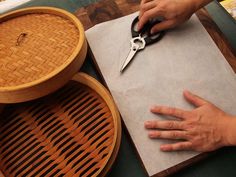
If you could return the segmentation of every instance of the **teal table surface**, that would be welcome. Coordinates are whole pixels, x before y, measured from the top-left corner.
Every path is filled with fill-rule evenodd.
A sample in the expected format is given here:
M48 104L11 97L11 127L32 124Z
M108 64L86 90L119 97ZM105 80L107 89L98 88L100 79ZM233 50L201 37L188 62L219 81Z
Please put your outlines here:
M219 3L215 1L216 2L211 3L205 7L210 15L219 28L223 33L226 38L234 50L235 53L236 51L236 20L228 13L226 13L226 11Z
M215 153L209 157L174 174L173 177L236 177L236 147L227 147L219 150ZM122 133L122 139L120 149L116 160L113 166L108 175L108 177L147 177L147 176L138 157L126 131L123 128ZM215 2L212 2L206 7L209 13L224 35L236 52L236 22L226 13L224 9ZM35 0L27 3L17 8L36 6L49 6L56 7L64 9L73 13L79 8L87 5L91 3L96 2L96 0ZM85 72L94 77L98 80L100 80L99 74L98 74L90 57L88 55L81 71Z

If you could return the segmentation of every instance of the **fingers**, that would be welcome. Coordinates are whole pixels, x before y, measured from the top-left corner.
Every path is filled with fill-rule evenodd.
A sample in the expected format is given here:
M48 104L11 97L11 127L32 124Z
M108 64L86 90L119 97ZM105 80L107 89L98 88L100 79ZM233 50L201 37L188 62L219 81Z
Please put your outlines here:
M149 10L144 12L142 16L140 17L138 25L138 30L142 29L142 28L147 21L148 23L148 20L162 15L162 12L156 8L153 8Z
M187 111L176 108L169 107L165 106L155 106L151 108L151 112L153 113L167 115L176 117L180 118L185 119L189 116L189 112Z
M183 125L182 121L160 121L155 120L151 121L146 121L145 124L145 128L150 129L159 129L174 130L181 130L183 129Z
M195 95L188 91L184 91L183 94L186 100L194 105L198 107L208 103L207 101L200 97L196 95Z
M160 149L163 151L173 151L188 150L192 150L192 143L187 141L185 142L180 142L172 144L165 144L160 146Z
M166 139L180 140L181 139L187 139L187 136L185 131L162 131L152 130L154 131L149 131L148 136L151 138Z
M141 6L146 3L154 0L142 0L140 4L140 6Z
M142 17L144 12L149 10L155 7L156 5L156 3L152 1L148 2L144 4L140 7L139 19Z
M157 32L169 29L175 27L177 25L174 20L165 20L167 21L163 21L155 25L151 30L151 34L157 33Z

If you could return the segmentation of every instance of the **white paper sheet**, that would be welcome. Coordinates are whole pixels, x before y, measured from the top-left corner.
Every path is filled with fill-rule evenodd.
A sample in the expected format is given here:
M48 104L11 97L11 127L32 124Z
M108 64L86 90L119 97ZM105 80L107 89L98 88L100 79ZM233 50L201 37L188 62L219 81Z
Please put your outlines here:
M159 151L159 146L166 140L152 140L148 138L147 133L144 127L144 121L151 119L162 119L162 117L151 114L149 110L153 104L173 106L185 109L193 109L193 107L185 101L182 95L183 90L187 89L207 99L229 113L236 114L236 79L233 71L198 19L195 15L185 24L173 30L167 32L161 41L145 48L145 50L139 52L124 73L120 74L120 68L129 51L130 45L129 41L131 38L130 26L132 21L137 14L133 14L125 17L97 25L86 32L87 39L103 76L113 96L139 154L148 173L151 176L166 169L197 155L197 152L178 152L168 153Z

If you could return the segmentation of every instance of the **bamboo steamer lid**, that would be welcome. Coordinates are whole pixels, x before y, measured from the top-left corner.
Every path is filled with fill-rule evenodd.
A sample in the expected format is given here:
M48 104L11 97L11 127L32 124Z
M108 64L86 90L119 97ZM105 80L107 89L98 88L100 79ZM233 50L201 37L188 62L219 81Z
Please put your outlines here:
M86 56L87 46L83 27L79 20L73 15L61 9L45 7L36 7L32 8L27 8L8 13L4 15L0 16L0 103L13 103L29 101L46 95L53 92L67 83L79 69L83 63Z

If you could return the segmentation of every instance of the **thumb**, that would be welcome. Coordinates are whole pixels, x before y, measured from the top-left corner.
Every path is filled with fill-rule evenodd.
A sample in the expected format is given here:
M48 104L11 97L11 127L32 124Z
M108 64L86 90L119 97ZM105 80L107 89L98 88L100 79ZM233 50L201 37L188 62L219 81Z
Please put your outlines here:
M190 92L186 90L183 92L183 94L184 96L187 101L196 106L199 107L203 105L208 103L207 101L202 98L198 96L193 94Z

